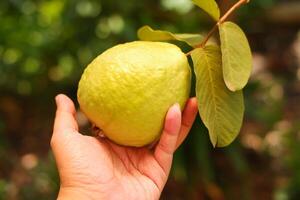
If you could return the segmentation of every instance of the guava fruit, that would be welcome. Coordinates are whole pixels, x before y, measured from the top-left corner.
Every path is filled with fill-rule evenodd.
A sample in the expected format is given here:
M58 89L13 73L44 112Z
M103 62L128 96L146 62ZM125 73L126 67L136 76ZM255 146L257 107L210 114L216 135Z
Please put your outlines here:
M164 123L164 119L169 107L178 102L183 109L190 92L191 73L187 58L183 52L176 46L168 43L159 42L136 41L118 45L107 50L96 58L88 65L83 74L79 83L78 90L78 101L81 109L90 120L103 131L104 135L114 142L121 145L139 147L149 144L158 139L162 130Z

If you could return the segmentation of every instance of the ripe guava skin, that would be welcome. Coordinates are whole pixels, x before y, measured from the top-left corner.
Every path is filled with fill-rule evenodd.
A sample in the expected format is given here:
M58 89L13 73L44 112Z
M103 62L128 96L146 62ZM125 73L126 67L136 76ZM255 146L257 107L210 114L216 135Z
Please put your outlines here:
M180 104L182 110L190 94L191 73L187 58L183 52L176 46L170 43L158 42L136 41L115 46L107 50L96 58L88 65L83 74L79 83L77 96L80 107L87 117L98 127L103 131L104 135L114 142L121 145L139 147L147 145L158 139L163 128L165 116L170 106L176 103Z

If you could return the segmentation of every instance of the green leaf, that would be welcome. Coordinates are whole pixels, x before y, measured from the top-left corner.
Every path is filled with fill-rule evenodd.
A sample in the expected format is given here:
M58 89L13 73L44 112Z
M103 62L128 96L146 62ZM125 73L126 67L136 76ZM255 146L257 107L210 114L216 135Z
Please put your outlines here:
M221 52L219 47L214 45L209 45L203 48L205 49L200 48L193 50L192 55L196 77L196 94L198 102L198 107L201 119L208 129L211 142L214 146L223 147L228 145L235 139L239 132L243 121L244 108L243 95L242 91L233 92L228 89L223 81L222 70Z
M214 1L216 0L192 0L194 4L201 8L202 9L210 15L214 20L218 21L220 17L220 11L218 6L216 2Z
M247 83L251 74L252 66L252 56L250 47L247 39L245 35L239 26L231 22L225 22L219 26L220 34L221 45L223 70L223 74L226 85L231 91L241 90Z
M161 41L176 40L185 42L191 46L195 46L201 43L203 36L202 36L198 34L174 34L170 32L159 30L153 30L151 27L147 26L142 26L138 31L138 36L140 40L151 41Z

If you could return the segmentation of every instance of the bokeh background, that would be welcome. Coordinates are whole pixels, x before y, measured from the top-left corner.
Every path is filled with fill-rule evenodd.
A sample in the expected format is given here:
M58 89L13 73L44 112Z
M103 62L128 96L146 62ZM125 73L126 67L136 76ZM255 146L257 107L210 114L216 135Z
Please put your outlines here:
M76 102L77 83L86 65L96 56L108 48L120 43L137 40L136 30L143 25L148 24L154 28L178 32L205 33L213 26L213 22L205 13L193 6L189 0L41 0L0 0L0 199L55 199L59 188L59 180L52 154L49 145L55 109L54 96L59 93L66 93ZM300 199L300 0L252 0L251 3L240 8L230 19L236 22L246 31L253 52L254 68L250 82L244 91L246 108L245 120L240 135L229 147L213 149L209 141L207 130L198 118L186 142L176 153L172 172L161 199L203 199L220 200L224 199L263 200L273 199L277 200ZM79 110L77 116L83 132L89 132L89 124ZM224 13L235 1L219 0L219 5ZM187 47L179 43L184 51L189 51Z

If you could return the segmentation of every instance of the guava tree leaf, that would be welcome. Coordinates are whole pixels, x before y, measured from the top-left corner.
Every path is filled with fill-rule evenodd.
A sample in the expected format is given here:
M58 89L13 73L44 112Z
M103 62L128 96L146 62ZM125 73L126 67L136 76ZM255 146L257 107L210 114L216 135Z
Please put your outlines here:
M182 34L174 34L170 32L166 31L158 30L154 30L149 26L142 26L138 31L138 36L140 40L151 41L161 41L176 40L186 42L188 45L193 46L200 44L203 38L204 37L199 34L190 34L186 33Z
M237 25L231 22L225 22L219 26L220 34L221 46L222 56L223 74L226 85L231 91L241 90L247 83L251 74L252 66L252 56L250 47L247 39L244 33L241 28Z
M201 8L202 9L210 15L214 20L218 21L220 17L220 11L218 6L216 2L214 1L216 0L192 0L194 4Z
M198 107L201 119L208 129L211 142L213 146L222 147L229 145L236 137L240 130L242 124L244 112L244 103L242 91L233 92L228 89L223 81L222 70L221 52L219 47L215 45L208 45L203 48L196 48L191 54L194 65L194 69L196 76L196 94L198 102Z

